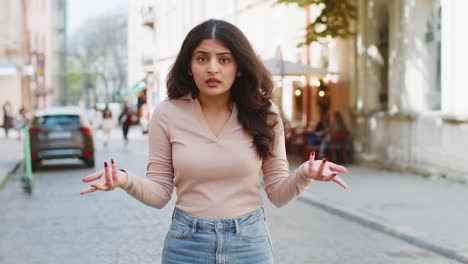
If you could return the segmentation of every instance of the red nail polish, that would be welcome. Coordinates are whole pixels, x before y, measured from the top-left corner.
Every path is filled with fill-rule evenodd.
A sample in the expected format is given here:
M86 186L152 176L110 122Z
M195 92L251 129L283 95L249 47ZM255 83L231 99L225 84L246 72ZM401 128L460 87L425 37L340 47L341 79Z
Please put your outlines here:
M112 159L111 158L111 163L114 164L115 164L114 160Z
M107 162L104 162L104 166L107 167L108 167L108 166Z
M325 158L321 161L324 163L328 162L327 161L327 158Z
M313 156L311 155L315 155L315 151L312 151L310 155Z

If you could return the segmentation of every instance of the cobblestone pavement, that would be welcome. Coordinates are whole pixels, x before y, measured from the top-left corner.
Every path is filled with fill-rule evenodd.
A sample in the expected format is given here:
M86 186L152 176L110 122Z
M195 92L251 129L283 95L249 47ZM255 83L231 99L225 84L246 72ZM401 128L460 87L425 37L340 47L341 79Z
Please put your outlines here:
M127 263L159 263L164 237L168 228L174 201L160 211L144 205L129 196L122 189L105 193L101 192L83 196L78 193L86 185L80 181L83 176L94 171L86 168L79 162L70 159L71 165L63 165L63 162L49 162L35 174L35 188L31 196L22 192L20 182L21 173L16 174L6 188L0 192L0 264L29 263L98 263L102 264ZM276 263L395 263L445 264L454 262L396 239L374 231L325 212L300 201L297 201L279 210L266 201L267 217L273 240ZM118 135L113 139L111 148L107 150L98 145L97 165L101 165L104 159L114 158L129 170L143 175L147 155L145 137L134 133L128 146L120 142Z

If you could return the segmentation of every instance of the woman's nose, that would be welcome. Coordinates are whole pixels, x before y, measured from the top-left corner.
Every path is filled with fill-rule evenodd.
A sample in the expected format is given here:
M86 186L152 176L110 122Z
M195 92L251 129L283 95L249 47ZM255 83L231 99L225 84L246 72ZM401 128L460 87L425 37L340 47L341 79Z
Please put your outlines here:
M209 63L208 68L208 72L211 73L217 73L219 70L219 66L216 60L211 60Z

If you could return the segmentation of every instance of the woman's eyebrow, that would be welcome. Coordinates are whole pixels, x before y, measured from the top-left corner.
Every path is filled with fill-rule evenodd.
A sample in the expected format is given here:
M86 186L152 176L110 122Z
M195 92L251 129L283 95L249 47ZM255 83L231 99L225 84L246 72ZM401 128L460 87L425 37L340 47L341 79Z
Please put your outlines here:
M232 55L231 52L227 51L223 52L216 53L216 55ZM199 50L194 53L210 54L209 53L209 52L201 50Z

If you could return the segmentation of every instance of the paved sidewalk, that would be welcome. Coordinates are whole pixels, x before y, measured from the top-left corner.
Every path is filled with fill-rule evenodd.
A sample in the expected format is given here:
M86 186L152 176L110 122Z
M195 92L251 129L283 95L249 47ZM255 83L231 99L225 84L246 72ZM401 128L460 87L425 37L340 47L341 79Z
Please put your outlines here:
M457 183L442 179L424 177L407 173L397 173L355 166L346 166L351 173L341 175L350 188L346 190L334 183L318 182L313 183L301 199L310 204L368 227L388 234L413 244L464 263L468 263L468 229L465 225L468 221L468 208L466 204L468 200L468 185ZM299 166L300 161L291 159L291 170Z
M3 129L1 129L0 134L0 191L7 184L8 178L15 168L16 170L18 165L22 160L24 155L23 152L23 144L22 140L18 140L16 131L10 131L8 139L5 137Z

